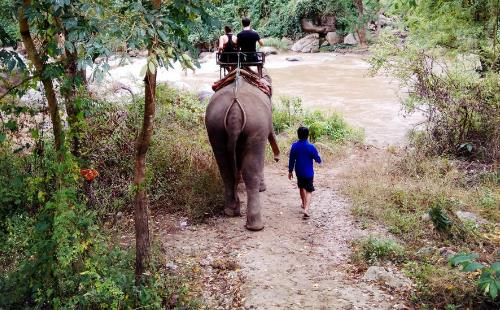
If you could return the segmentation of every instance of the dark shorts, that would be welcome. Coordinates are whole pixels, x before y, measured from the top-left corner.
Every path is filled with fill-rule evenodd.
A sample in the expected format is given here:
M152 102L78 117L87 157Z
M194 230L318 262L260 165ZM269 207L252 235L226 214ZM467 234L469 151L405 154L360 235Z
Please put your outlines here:
M315 189L313 183L313 178L307 178L297 177L297 184L299 188L304 189L308 192L312 192L316 190Z

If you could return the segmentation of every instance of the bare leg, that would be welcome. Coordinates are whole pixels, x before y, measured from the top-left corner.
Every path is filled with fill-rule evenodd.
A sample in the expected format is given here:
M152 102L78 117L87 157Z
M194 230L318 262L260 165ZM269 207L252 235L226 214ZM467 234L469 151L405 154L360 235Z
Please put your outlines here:
M301 206L303 210L305 208L305 204L306 190L302 188L299 189L301 200Z
M304 214L308 214L310 205L311 203L312 196L312 192L308 192L304 190L305 191L304 208Z

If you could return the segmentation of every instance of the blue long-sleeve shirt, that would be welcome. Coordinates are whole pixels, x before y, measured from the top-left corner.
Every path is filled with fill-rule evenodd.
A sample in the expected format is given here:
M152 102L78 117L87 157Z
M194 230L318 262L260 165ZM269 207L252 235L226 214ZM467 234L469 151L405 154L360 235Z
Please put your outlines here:
M295 168L296 175L297 177L306 178L312 178L314 175L313 160L317 162L317 163L321 163L321 159L315 146L306 140L299 140L292 144L290 153L289 162L289 172L291 173Z

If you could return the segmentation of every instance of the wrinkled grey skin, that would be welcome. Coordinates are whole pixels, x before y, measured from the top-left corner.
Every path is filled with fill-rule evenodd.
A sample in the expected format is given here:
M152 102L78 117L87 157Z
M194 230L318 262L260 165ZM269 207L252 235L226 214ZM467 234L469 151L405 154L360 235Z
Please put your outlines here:
M217 91L212 97L207 107L205 121L210 142L224 183L225 197L225 206L224 211L227 216L240 216L240 202L236 192L237 184L240 173L245 184L247 195L247 213L246 228L250 230L260 230L264 227L261 214L261 201L259 192L266 190L263 181L263 173L266 143L268 139L274 146L275 160L279 154L275 143L272 124L271 100L268 96L254 86L248 83L243 78L239 78L238 85L237 97L245 112L246 118L246 124L242 131L244 115L241 108L236 103L232 105L234 98L234 82ZM229 109L228 113L225 128L224 123L225 113Z

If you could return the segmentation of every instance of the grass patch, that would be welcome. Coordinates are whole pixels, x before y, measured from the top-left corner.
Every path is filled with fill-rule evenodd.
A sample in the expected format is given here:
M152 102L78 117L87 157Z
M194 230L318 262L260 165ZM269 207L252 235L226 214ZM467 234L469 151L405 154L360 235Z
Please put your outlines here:
M350 196L354 204L354 215L377 220L384 224L394 233L404 240L419 245L425 239L443 242L451 242L459 246L470 235L461 235L467 227L455 214L456 210L472 212L492 223L498 223L500 216L500 195L498 183L486 178L474 184L464 183L465 176L460 169L459 163L451 161L445 158L421 158L408 154L402 158L392 157L388 160L379 158L369 164L353 172L345 179L350 181L343 186L343 191ZM439 213L449 218L455 225L446 226L444 218L437 219ZM492 226L484 225L483 230L491 230ZM442 231L450 232L452 236L445 234L441 234ZM433 223L433 218L431 214L435 215Z
M265 46L270 46L281 50L285 50L289 49L290 45L286 42L281 40L281 39L273 37L268 37L270 38L265 38L264 41Z
M196 221L219 212L223 204L223 190L217 166L210 147L203 120L205 107L193 94L178 91L161 85L157 91L157 100L155 130L147 159L147 173L149 202L152 208L161 208L170 212L180 212ZM103 104L95 110L89 119L90 123L84 137L84 145L88 146L84 156L88 159L86 164L98 170L100 174L94 183L96 209L103 214L129 208L132 204L133 194L130 186L133 175L133 163L135 151L135 140L141 123L143 102L139 101L124 105Z
M414 303L431 308L443 308L448 304L460 307L489 305L492 301L478 290L473 276L462 273L448 265L448 257L446 253L481 253L481 261L489 266L497 260L499 226L498 222L500 215L500 189L498 180L493 175L497 172L488 172L485 166L475 176L467 170L462 162L441 157L427 157L408 151L404 153L392 152L385 152L370 161L347 175L342 191L349 196L353 204L353 214L363 222L375 221L383 225L403 243L406 250L400 261L406 261L403 270L417 285L417 290L413 298ZM360 265L377 262L376 248L373 241L367 240L358 243L354 261ZM471 212L481 219L477 223L473 220L463 220L458 217L458 211ZM429 254L425 254L425 249L429 249Z
M367 238L362 239L356 242L353 256L353 260L359 264L364 264L367 266L386 261L396 262L400 262L404 257L405 252L404 247L399 244L395 241L391 239L379 238L371 236Z
M412 301L424 308L432 309L433 308L442 309L448 306L454 305L464 309L468 303L476 298L477 293L473 278L457 270L450 269L448 265L439 265L425 262L415 261L410 261L404 264L402 271L407 276L415 283L417 293L411 296Z
M289 133L296 137L295 131L301 125L309 127L310 133L310 140L313 142L331 142L335 143L352 142L362 142L364 139L364 132L360 129L348 125L340 114L332 112L325 113L321 111L305 111L302 105L302 100L298 97L281 96L273 104L273 126L277 134Z
M310 131L310 135L309 139L317 148L323 159L330 157L337 157L344 153L348 145L355 143L361 143L364 139L364 132L362 129L353 127L346 123L346 122L340 114L331 112L325 113L318 111L307 111L303 108L301 99L299 97L281 96L274 100L273 105L273 126L278 139L278 144L285 157L292 143L297 140L297 135L296 131L299 126L307 126ZM271 163L273 155L269 148L266 152L266 160Z

